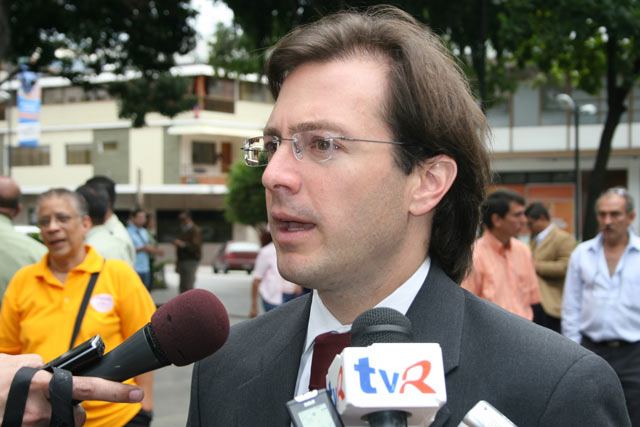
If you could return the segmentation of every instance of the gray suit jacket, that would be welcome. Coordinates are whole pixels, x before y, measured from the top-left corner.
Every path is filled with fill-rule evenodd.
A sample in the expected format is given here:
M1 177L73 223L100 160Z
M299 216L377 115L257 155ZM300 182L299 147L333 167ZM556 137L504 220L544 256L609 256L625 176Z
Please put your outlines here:
M439 412L432 426L457 426L469 409L480 400L487 400L520 427L535 426L629 426L622 389L615 373L604 360L560 335L507 312L463 290L447 277L433 262L428 276L407 314L412 322L416 342L438 342L442 346L448 402ZM293 398L300 358L305 339L311 296L306 295L254 319L233 326L228 342L218 352L196 364L193 373L188 426L291 426L285 403Z

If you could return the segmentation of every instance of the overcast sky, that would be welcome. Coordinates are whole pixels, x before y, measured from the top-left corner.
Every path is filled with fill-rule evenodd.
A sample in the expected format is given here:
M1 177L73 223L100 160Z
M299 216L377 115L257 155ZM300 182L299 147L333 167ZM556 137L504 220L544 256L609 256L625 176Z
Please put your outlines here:
M198 33L198 38L196 52L197 58L205 62L208 56L208 43L211 39L217 22L224 22L230 24L233 18L233 12L221 1L214 2L214 0L191 0L192 7L199 12L195 22L195 27Z

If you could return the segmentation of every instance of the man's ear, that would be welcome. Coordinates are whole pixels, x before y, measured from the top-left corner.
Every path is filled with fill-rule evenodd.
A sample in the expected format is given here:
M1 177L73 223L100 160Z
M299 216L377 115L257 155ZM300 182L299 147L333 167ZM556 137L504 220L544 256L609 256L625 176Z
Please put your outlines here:
M22 204L20 203L19 202L17 206L14 210L14 213L12 217L12 219L18 216L22 210Z
M416 166L412 174L416 174L415 179L416 185L413 189L409 212L413 215L418 216L423 215L432 211L442 199L451 187L457 175L457 164L452 158L446 155L439 155L432 158L427 159Z
M81 218L81 225L83 232L84 237L93 226L93 224L91 218L87 215L86 215Z

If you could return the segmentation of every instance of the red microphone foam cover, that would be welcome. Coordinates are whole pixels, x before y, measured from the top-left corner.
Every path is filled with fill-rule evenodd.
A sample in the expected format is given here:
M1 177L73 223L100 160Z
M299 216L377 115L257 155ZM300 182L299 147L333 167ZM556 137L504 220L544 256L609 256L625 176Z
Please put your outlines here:
M229 320L227 312L221 301L211 292L201 289L191 289L173 298L159 308L151 317L151 326L160 347L170 362L178 366L184 366L205 358L219 349L227 340L229 333Z

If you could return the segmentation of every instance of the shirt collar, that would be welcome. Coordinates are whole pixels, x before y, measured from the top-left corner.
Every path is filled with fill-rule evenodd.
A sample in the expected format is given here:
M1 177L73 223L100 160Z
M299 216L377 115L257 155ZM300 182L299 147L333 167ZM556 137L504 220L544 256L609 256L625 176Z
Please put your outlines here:
M491 248L496 252L500 254L503 254L511 248L511 243L513 238L509 239L507 246L503 245L503 243L499 240L488 230L486 230L483 235L484 239L488 242Z
M551 231L553 229L554 225L552 222L551 224L538 234L535 238L538 245L542 243L542 242L548 235Z
M628 228L629 237L629 241L626 247L640 252L640 237L636 235L631 227ZM588 249L595 251L603 247L603 236L601 231L596 237L584 243L586 245L588 245Z
M70 271L83 271L91 274L92 273L100 271L104 262L104 260L92 246L84 244L84 246L86 253L84 260ZM40 277L50 284L64 285L54 276L48 266L49 252L41 260L40 262L36 264L38 268L35 272L36 277Z
M0 214L0 227L3 228L9 228L13 229L13 225L11 220L8 216L4 214Z
M311 306L304 351L307 351L314 341L316 337L324 333L333 331L341 333L350 331L351 325L344 325L340 323L324 305L316 290L313 293ZM414 274L405 282L392 293L374 307L387 307L392 308L406 315L406 313L425 280L430 268L430 259L428 256Z

